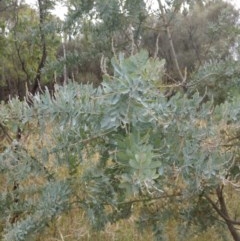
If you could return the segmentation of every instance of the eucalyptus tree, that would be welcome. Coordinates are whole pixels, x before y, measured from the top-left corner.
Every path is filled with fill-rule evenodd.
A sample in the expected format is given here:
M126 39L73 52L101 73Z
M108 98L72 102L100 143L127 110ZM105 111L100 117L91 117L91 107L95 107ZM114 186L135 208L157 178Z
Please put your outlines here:
M6 6L8 8L3 8L1 18L5 33L2 38L5 44L1 45L3 51L1 55L2 69L1 73L2 79L2 86L6 91L1 97L1 99L6 99L9 95L14 96L16 95L23 98L29 90L29 92L35 93L39 86L47 84L53 80L53 71L50 73L46 68L46 62L50 62L57 59L56 58L57 49L60 44L60 34L58 34L60 27L58 21L49 11L54 7L52 2L45 1L39 5L39 9L34 9L26 4L16 1L8 1L12 3Z
M146 5L144 1L121 1L117 0L109 1L90 1L73 0L67 1L68 11L68 15L66 22L65 32L69 40L66 47L68 50L67 63L68 67L69 77L77 81L84 81L86 78L89 82L85 75L92 76L93 82L99 83L101 80L101 75L102 71L100 66L100 62L103 56L105 60L108 59L105 63L109 61L114 54L113 52L124 51L128 54L134 53L140 47L139 44L143 28L143 24L148 14L146 9ZM109 68L112 65L107 64Z
M232 57L231 49L237 41L239 30L239 13L232 4L221 1L208 1L208 3L200 6L192 0L190 8L182 6L181 8L170 5L166 10L162 11L157 15L151 17L148 22L149 26L159 31L155 32L150 30L149 29L143 37L144 48L145 46L153 56L156 48L156 40L158 35L158 56L162 58L166 59L169 71L168 72L173 74L176 71L174 67L174 59L171 53L171 48L169 42L169 37L165 32L166 23L171 31L171 37L173 44L175 47L176 55L179 65L182 70L186 67L189 73L196 71L204 62L216 60L217 61L231 57ZM162 16L165 16L165 25L163 21Z
M31 90L32 94L34 94L41 88L42 74L43 68L45 67L48 56L48 45L47 38L50 34L50 37L56 37L55 32L56 30L52 24L53 19L50 13L50 12L54 7L56 3L56 1L48 0L38 0L38 13L39 17L38 28L40 40L40 52L41 52L35 76L33 81L33 85ZM51 31L54 30L54 32Z
M7 38L6 36L10 27L9 24L10 26L11 21L10 21L12 14L13 10L14 11L16 3L16 1L11 1L5 0L0 2L0 49L0 61L1 65L0 69L1 73L0 86L1 86L0 90L0 94L1 98L2 99L5 94L4 88L6 85L6 72L5 74L6 61L4 58L7 52Z

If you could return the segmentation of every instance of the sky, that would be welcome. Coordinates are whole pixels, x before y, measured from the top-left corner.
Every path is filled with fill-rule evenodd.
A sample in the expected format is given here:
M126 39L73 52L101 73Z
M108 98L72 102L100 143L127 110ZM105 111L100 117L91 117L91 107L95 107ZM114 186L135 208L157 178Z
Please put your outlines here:
M61 19L64 19L64 14L65 16L67 9L60 5L59 4L53 12L55 14ZM233 3L236 8L240 9L240 0L225 0L232 3ZM25 0L25 2L33 6L36 6L37 2L37 0ZM157 6L157 1L152 0L153 4L155 1Z
M56 6L55 10L53 10L53 13L59 17L59 18L63 20L64 19L64 15L65 15L67 11L66 7L61 6L63 5L57 4L57 8ZM26 3L34 7L37 6L37 0L25 0Z
M233 1L229 1L232 2L239 10L240 8L240 1L238 0L231 0Z

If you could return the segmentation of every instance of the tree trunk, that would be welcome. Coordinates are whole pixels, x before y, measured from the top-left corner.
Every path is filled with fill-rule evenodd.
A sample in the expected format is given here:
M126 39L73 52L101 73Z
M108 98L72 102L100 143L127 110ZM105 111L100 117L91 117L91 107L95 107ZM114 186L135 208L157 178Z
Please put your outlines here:
M32 91L31 91L33 95L38 91L41 85L41 72L43 68L45 65L47 57L46 42L45 34L43 28L45 20L46 14L46 13L44 10L44 8L42 0L38 0L39 10L39 28L41 41L42 49L42 54L38 67L36 75L34 79L33 88L32 86Z
M63 54L64 60L63 74L64 80L63 85L67 84L68 80L67 73L66 58L66 35L64 32L62 39Z

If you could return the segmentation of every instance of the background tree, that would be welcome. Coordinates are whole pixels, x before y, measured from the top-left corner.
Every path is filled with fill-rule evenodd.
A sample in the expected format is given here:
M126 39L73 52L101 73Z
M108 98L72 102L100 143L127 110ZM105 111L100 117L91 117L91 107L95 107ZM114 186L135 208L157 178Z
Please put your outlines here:
M108 60L114 55L114 51L123 51L127 54L131 54L139 48L143 47L148 50L151 56L157 56L166 60L166 81L172 83L176 81L180 81L175 66L169 43L168 37L165 32L165 27L160 13L156 11L151 14L147 11L147 5L141 1L131 2L111 1L111 3L99 2L90 2L86 3L83 1L77 2L72 1L69 4L68 30L72 25L72 32L78 35L70 39L68 51L69 55L68 59L69 63L69 78L79 81L89 81L88 75L96 83L101 82L101 69L99 64L103 54ZM188 79L202 67L211 62L215 63L225 59L233 60L232 50L236 43L239 29L238 22L238 13L231 4L220 1L192 1L188 2L181 1L179 6L178 1L174 1L167 6L165 16L168 23L172 35L173 45L178 46L175 50L180 70L184 74L186 69ZM200 91L205 92L205 87L209 84L205 81L200 85L198 85ZM211 89L218 97L219 101L224 98L217 94L216 88ZM226 83L215 84L216 86L226 86ZM191 4L188 9L186 3Z
M198 4L192 4L191 8L187 9L183 8L182 11L172 12L176 9L169 9L166 14L167 22L171 31L173 43L176 49L177 58L181 69L187 68L189 75L194 72L197 71L200 66L209 61L218 61L229 58L232 58L231 46L233 46L237 39L237 34L239 30L238 21L239 16L238 13L231 4L221 1L210 1L209 3L200 7ZM148 49L151 55L154 55L157 37L158 35L158 56L162 58L166 59L168 73L177 79L177 76L172 57L168 38L164 31L164 24L160 18L156 18L156 16L152 16L149 20L148 24L153 28L160 30L155 32L150 30L147 31L146 35L143 35L143 46Z
M67 64L68 66L69 78L77 81L84 82L91 80L98 85L101 81L101 72L100 61L103 56L109 60L113 56L113 52L124 51L129 54L134 51L136 51L139 46L137 44L141 37L142 25L147 15L146 7L144 1L94 1L68 1L69 14L66 23L66 29L68 29L69 42L67 44L68 59Z
M38 13L27 5L20 3L19 6L16 2L8 13L7 17L3 21L6 26L4 40L5 40L4 51L1 56L2 66L2 83L3 87L6 91L0 99L8 99L8 95L13 96L18 95L21 99L26 95L26 91L35 92L40 83L40 77L46 75L42 78L43 86L49 82L52 82L53 71L43 74L44 70L43 68L46 63L56 60L56 52L57 48L60 43L60 37L57 32L58 25L57 23L57 19L47 13L51 8L51 6L45 6L43 11L45 11L44 16L44 22L40 23L43 27L39 28L40 25Z
M8 27L9 35L12 39L20 37L14 43L14 49L11 45L11 41L7 44L9 51L8 55L2 54L3 62L11 63L7 69L11 76L11 81L2 80L3 90L3 100L10 94L24 96L27 82L28 90L34 93L38 88L38 83L45 85L54 81L63 82L63 70L65 65L67 78L79 82L91 82L97 85L102 81L101 75L102 71L100 64L102 58L105 67L111 68L109 61L115 52L123 51L129 56L142 47L148 50L151 56L165 59L167 71L165 78L167 83L179 82L179 76L176 69L171 52L168 38L166 34L162 16L166 18L172 37L177 59L181 73L187 73L188 81L191 81L191 76L198 75L198 69L205 68L199 73L206 73L206 65L227 60L234 62L232 51L236 47L238 32L238 13L231 4L219 0L215 1L169 1L165 9L165 14L161 14L158 10L149 13L147 4L143 1L81 1L74 0L66 2L69 12L63 29L60 20L52 17L49 11L53 8L53 3L47 1L42 5L43 15L42 23L36 18L38 14L35 10L35 20L30 24L20 16L27 7L22 7L21 14L17 13L19 7L12 8L12 15L3 13L2 20L4 16L13 19L8 21L12 27ZM226 87L232 92L233 77L228 76L231 81L217 82L213 79L188 85L198 87L200 92L205 93L205 87L208 86L210 96L214 95L217 101L221 102L226 96L223 90L218 92L219 86ZM66 56L63 55L63 48L60 42L60 31L64 31ZM20 47L23 41L28 41L28 46L34 51L23 53L25 49ZM13 57L17 51L10 52L16 48L21 49L20 58ZM34 23L33 29L26 32L23 26ZM237 67L235 69L233 76L237 74ZM17 74L22 75L15 81ZM204 75L198 78L205 79ZM3 89L8 90L7 95ZM48 53L48 58L43 57ZM31 61L27 60L28 54ZM43 69L42 62L45 64Z

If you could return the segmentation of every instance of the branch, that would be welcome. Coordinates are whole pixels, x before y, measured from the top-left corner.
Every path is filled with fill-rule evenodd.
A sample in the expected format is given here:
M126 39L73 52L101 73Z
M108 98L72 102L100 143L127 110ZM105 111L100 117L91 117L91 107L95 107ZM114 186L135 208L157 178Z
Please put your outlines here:
M2 130L4 134L4 136L6 136L9 140L9 144L11 142L12 144L13 140L12 137L11 137L6 129L3 125L4 124L0 123L0 127Z
M223 186L221 186L219 185L216 190L216 192L218 199L220 207L220 209L216 204L211 198L206 195L205 196L205 197L210 203L214 209L224 220L232 236L235 241L240 241L240 237L235 228L234 225L240 225L240 221L232 220L229 216L229 215L225 201L223 194Z
M221 185L223 186L218 186L217 190L216 191L219 202L221 209L222 212L226 218L225 220L229 230L232 236L235 241L240 241L240 237L235 228L233 225L240 225L240 222L236 222L236 221L230 219L229 215L225 201L223 194L223 187L225 186Z
M206 80L207 78L211 76L218 75L217 73L211 73L209 74L208 74L204 76L200 79L197 80L191 84L188 84L187 87L188 88L199 84L203 82L202 81Z
M155 46L154 59L156 59L159 51L159 43L160 31L157 36Z
M222 211L221 211L217 205L209 196L205 195L204 197L207 199L214 209L223 219L228 221L235 225L240 225L240 221L232 220L225 216Z
M133 200L124 202L118 202L117 205L131 205L135 203L150 202L150 201L159 200L165 198L169 198L182 196L182 192L181 194L180 192L175 194L169 195L164 195L157 197L152 198L138 199ZM81 199L78 195L76 195L77 198L78 199L70 203L73 204L81 204L82 206L83 201ZM104 205L108 206L109 205L113 205L111 204L110 204L106 202L102 204L104 204Z
M165 16L165 12L163 6L161 2L161 0L158 0L159 8L161 12L164 25L167 32L168 39L169 41L171 51L174 63L177 70L179 76L181 80L181 85L184 91L187 91L186 80L187 76L187 72L186 68L184 74L181 72L179 64L176 53L172 38L172 35L170 30L169 25Z
M178 193L170 195L162 195L158 197L151 198L141 199L137 199L125 202L120 202L117 204L130 204L142 202L147 202L151 201L158 200L166 198L169 198L182 196L182 194L183 193L179 192Z

